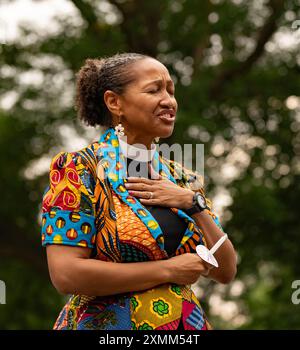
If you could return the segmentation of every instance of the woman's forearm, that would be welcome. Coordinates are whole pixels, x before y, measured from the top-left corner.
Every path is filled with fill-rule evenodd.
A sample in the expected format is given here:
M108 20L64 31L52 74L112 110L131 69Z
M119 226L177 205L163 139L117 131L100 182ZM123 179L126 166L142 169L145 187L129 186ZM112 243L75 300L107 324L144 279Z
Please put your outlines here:
M217 251L214 255L217 261L218 261L219 267L211 270L208 276L209 277L221 283L228 283L232 281L236 274L237 257L233 245L228 238ZM207 244L207 248L210 249L224 234L214 221L212 217L205 211L199 213L193 214L193 218L202 231L204 235L205 240Z
M72 260L72 266L65 266L64 278L60 292L64 294L81 294L91 296L104 296L111 295L133 291L139 291L148 289L167 282L169 277L166 262L165 260L145 262L129 263L122 263L106 262L94 259L77 258Z

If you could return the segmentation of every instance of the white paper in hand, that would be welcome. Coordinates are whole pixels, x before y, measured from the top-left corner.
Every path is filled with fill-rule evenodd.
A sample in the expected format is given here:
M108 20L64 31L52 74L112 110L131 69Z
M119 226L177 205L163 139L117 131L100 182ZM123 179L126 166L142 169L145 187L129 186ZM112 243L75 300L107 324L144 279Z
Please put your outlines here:
M213 254L217 251L217 250L224 242L227 239L228 235L226 234L220 238L210 250L205 247L204 245L200 245L196 246L196 251L199 256L206 262L216 267L220 266L218 264L218 263Z

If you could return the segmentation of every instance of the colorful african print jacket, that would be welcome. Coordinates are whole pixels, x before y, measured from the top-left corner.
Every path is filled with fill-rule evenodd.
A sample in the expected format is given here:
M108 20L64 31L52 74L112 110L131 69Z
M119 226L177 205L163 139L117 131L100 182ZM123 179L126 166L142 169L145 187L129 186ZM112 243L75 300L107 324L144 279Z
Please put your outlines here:
M164 236L157 222L151 214L138 200L129 194L124 185L127 175L126 165L113 128L109 128L102 136L100 140L77 152L62 152L53 158L50 169L50 183L43 195L42 238L42 245L57 244L92 248L91 258L118 263L127 263L165 259L170 258L164 248ZM91 329L114 330L176 330L181 319L186 330L194 330L209 329L210 327L200 303L189 286L170 284L161 285L148 290L102 297L96 296L72 295L61 311L53 328L57 330L76 330ZM154 169L162 175L180 186L203 192L201 179L198 175L163 157L156 150L152 164ZM195 252L195 247L199 244L206 244L202 233L193 219L177 208L169 208L187 223L187 228L183 235L182 241L173 255ZM209 209L208 211L215 221L220 226L218 219Z

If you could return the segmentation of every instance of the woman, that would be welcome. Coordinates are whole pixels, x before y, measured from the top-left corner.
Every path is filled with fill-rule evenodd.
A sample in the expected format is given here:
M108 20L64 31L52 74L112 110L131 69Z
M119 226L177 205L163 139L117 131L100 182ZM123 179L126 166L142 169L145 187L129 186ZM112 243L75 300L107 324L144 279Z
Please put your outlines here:
M53 284L60 293L72 295L55 322L54 329L96 329L115 330L182 329L189 330L210 329L209 324L199 302L189 286L201 276L205 276L221 283L228 283L234 278L236 271L236 255L231 243L228 239L215 254L220 266L216 269L203 261L195 252L197 244L204 244L209 248L224 234L216 216L211 212L210 201L205 199L200 176L157 154L153 140L160 137L165 138L172 135L177 108L173 83L166 67L154 58L142 54L124 53L103 59L88 59L78 73L76 106L81 119L92 126L99 125L107 128L99 140L76 152L61 152L53 159L50 169L50 185L43 196L42 244L47 247L47 257L50 276ZM203 209L194 201L200 196L204 204Z

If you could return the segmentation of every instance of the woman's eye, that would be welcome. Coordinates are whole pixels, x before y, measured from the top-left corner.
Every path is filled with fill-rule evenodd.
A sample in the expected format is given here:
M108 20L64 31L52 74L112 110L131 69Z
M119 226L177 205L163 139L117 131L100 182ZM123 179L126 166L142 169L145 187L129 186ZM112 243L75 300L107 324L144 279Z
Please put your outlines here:
M160 89L156 90L152 90L148 92L150 93L155 93L159 92ZM174 95L176 93L173 91L169 91L170 96L171 95Z

